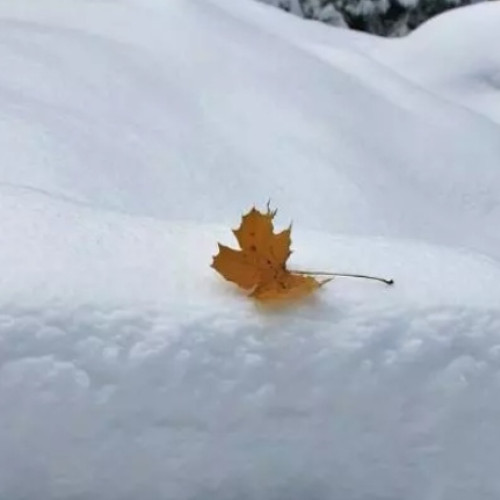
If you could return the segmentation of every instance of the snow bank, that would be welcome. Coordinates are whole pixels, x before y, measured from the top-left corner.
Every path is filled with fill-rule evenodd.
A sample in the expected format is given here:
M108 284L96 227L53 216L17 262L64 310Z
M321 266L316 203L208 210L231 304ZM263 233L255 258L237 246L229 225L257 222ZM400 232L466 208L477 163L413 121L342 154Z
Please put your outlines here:
M26 0L14 3L3 0L0 54L3 64L0 99L4 134L0 134L0 147L5 153L0 172L3 183L33 187L107 209L167 219L188 219L213 223L225 222L244 207L271 199L278 206L291 211L298 226L351 234L417 238L439 243L467 245L498 257L499 241L489 228L498 218L500 185L498 129L492 123L422 92L416 92L377 67L373 77L358 73L344 61L352 35L347 31L342 54L325 59L312 53L317 40L298 30L297 40L290 42L291 31L280 28L286 21L301 22L257 3L250 9L251 2L238 2L214 1L130 2L126 4L53 0L42 4ZM276 20L277 34L271 34L267 15ZM345 32L319 25L321 36L328 28L340 38Z
M491 395L499 391L500 347L500 266L467 253L410 242L337 238L314 232L297 232L295 267L338 265L342 269L393 273L397 287L337 279L312 300L285 310L262 310L216 276L208 267L214 237L231 243L226 228L192 226L110 214L37 195L10 191L2 193L2 220L9 221L4 233L12 246L1 246L2 288L0 397L3 409L0 418L0 497L13 499L30 498L176 499L265 498L287 499L316 498L431 498L435 497L488 498L498 491L495 469L500 436L496 433L499 404Z
M498 125L480 112L464 109L432 89L400 75L391 45L365 37L298 20L251 2L192 0L105 2L74 0L0 0L0 220L0 499L185 500L280 499L488 500L500 494L497 466L500 435L497 429L500 356L500 239L491 229L498 221L500 188ZM339 278L311 299L281 310L261 309L209 268L217 240L233 245L230 230L252 203L265 203L269 196L279 209L278 225L294 222L292 267L380 274L396 279L396 287Z

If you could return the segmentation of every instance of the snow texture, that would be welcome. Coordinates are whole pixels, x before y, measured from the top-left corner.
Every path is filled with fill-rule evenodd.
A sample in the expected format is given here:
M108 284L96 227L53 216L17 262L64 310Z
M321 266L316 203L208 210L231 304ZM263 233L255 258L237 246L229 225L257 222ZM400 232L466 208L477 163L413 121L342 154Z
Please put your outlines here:
M12 500L199 500L491 500L499 498L500 334L500 169L499 116L496 109L494 76L500 65L491 43L498 43L499 3L483 4L441 16L403 40L385 40L303 21L257 3L231 0L129 0L125 2L76 0L0 0L0 217L2 221L0 248L0 498ZM283 309L260 308L209 268L217 241L234 244L230 229L253 203L264 206L269 196L278 208L277 226L294 222L291 267L369 273L395 278L396 286L338 278L310 299ZM460 43L467 25L467 56L453 57L452 43Z
M496 122L500 125L500 58L494 49L499 40L497 28L500 22L500 11L496 3L487 3L454 10L429 21L399 43L390 45L378 54L380 58L404 76L423 86ZM459 37L456 33L464 33Z

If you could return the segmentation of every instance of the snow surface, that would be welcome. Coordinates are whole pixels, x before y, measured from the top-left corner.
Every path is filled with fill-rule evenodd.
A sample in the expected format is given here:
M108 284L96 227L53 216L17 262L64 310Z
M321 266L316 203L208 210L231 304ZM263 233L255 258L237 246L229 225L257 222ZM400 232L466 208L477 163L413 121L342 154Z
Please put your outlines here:
M500 124L500 58L496 49L498 45L498 26L500 22L500 11L497 4L487 3L486 4L457 9L430 20L399 43L390 45L378 54L380 58L403 75L453 101L474 110ZM456 36L459 31L463 36Z
M257 499L290 500L487 500L499 498L500 336L500 134L494 87L466 86L478 75L496 75L500 60L488 44L500 41L494 22L500 15L499 3L466 8L437 18L406 39L388 41L303 21L261 4L240 0L91 0L0 0L0 215L2 222L0 249L0 499L207 500ZM269 196L279 209L277 225L294 222L292 267L371 273L395 278L395 287L339 278L306 301L279 310L260 308L209 268L217 241L234 244L229 229L254 202L263 207ZM484 28L467 32L471 57L448 57L463 28L483 19Z

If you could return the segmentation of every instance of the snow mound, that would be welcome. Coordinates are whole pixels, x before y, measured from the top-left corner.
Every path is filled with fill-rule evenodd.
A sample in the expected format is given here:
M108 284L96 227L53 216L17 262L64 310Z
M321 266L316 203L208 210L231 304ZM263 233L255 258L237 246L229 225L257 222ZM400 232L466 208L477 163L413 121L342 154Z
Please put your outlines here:
M500 45L500 35L498 29L500 21L500 5L496 2L486 2L480 4L454 9L428 21L400 42L383 45L382 50L376 54L406 77L437 92L444 97L478 112L500 124L500 52L494 49Z
M500 404L493 397L500 384L500 266L489 260L464 252L409 242L329 236L323 233L297 231L294 243L299 250L291 263L296 267L339 265L344 270L394 272L395 287L337 279L314 298L290 309L262 310L209 269L210 255L205 251L219 239L230 242L227 228L181 224L113 214L32 193L4 188L0 197L1 219L8 222L1 237L12 244L0 246L0 266L5 271L0 290L3 305L0 317L0 497L15 500L25 498L181 499L262 498L276 499L381 497L432 498L444 492L457 499L488 498L498 491L495 458L500 436L495 432Z
M318 26L318 36L312 22L292 41L292 31L299 20L255 3L212 0L113 3L52 1L41 4L26 0L14 3L5 0L1 3L0 59L5 68L0 77L0 149L5 152L0 169L0 179L4 184L31 187L110 210L165 219L187 219L212 223L229 222L230 214L271 198L277 207L293 207L294 221L302 227L361 235L418 238L441 244L464 245L498 257L499 238L489 229L499 218L500 187L498 127L453 106L401 82L385 68L376 67L373 80L364 70L375 66L360 60L357 68L349 62L350 46L354 62L359 61L360 39L347 31ZM338 52L327 58L316 55L319 39ZM270 32L271 22L278 26L276 35ZM329 29L336 35L331 39L323 33ZM345 34L343 46L336 42Z

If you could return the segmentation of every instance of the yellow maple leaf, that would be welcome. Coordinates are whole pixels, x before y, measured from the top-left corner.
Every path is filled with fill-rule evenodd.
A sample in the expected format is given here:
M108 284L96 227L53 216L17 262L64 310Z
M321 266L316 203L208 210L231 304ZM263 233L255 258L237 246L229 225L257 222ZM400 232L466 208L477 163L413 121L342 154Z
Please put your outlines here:
M312 277L291 272L286 267L286 262L290 255L291 235L291 227L279 233L274 233L273 221L276 211L271 211L268 206L267 212L263 213L254 208L243 216L240 227L233 232L242 250L235 250L219 243L219 252L213 259L212 267L228 280L235 283L245 289L252 290L251 296L261 301L298 298L308 294L319 288L323 284Z

